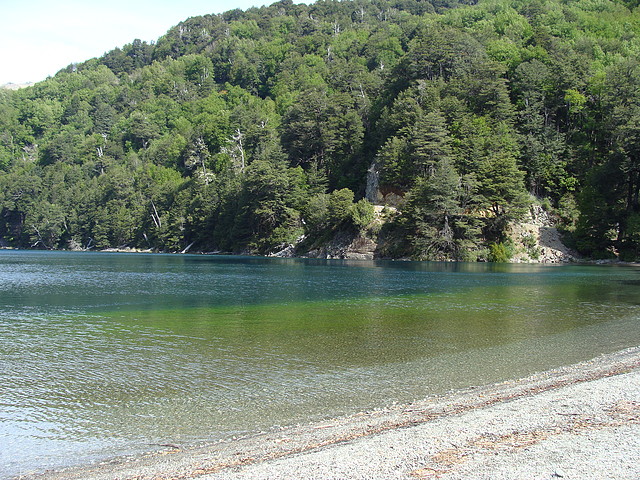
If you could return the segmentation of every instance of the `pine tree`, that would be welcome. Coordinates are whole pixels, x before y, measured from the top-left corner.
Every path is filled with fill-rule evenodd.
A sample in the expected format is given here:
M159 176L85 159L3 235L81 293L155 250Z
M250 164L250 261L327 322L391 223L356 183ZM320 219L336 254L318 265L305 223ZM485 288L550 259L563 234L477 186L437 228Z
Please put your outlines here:
M440 161L449 161L451 156L451 140L449 131L446 125L446 121L443 115L440 111L436 110L420 117L414 126L410 140L411 152L413 159L413 167L414 175L425 177L430 177L435 174L436 166Z

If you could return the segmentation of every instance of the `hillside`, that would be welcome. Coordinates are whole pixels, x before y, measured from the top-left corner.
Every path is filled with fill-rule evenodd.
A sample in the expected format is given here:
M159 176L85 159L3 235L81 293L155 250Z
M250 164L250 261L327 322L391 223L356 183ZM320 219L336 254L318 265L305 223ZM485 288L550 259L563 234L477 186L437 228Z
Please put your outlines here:
M190 18L172 28L154 44L137 41L80 64L69 65L52 78L18 91L0 90L0 243L26 248L140 248L161 251L215 251L269 254L287 249L299 255L363 239L376 243L376 256L445 260L504 260L514 253L510 232L534 209L542 208L579 254L597 258L640 259L640 63L640 14L634 2L603 0L526 0L450 1L388 0L320 1L308 6L284 0L270 6ZM373 204L387 206L384 223L376 220Z

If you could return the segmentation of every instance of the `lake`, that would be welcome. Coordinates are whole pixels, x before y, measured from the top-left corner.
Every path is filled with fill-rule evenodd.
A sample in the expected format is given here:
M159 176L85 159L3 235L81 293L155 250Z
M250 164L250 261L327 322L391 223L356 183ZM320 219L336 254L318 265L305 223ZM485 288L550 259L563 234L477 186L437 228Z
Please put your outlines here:
M157 449L159 444L191 445L413 400L459 388L503 380L583 360L640 344L640 267L616 265L528 265L370 261L339 261L219 256L6 251L0 253L0 478Z

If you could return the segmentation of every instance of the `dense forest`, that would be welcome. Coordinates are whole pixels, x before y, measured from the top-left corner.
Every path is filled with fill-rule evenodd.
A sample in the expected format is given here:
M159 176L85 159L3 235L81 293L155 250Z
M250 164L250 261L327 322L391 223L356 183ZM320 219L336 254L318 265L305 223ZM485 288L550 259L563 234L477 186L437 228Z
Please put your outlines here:
M0 243L32 249L134 247L165 251L216 251L267 254L295 244L300 254L339 236L365 235L379 241L379 256L427 259L492 260L505 244L505 225L518 221L533 203L552 213L566 233L567 242L584 255L596 258L640 259L640 13L635 2L608 0L388 0L318 1L310 6L283 0L270 6L188 18L151 44L138 40L80 64L73 64L34 86L16 91L0 91ZM374 203L391 205L383 210L386 222L374 222Z

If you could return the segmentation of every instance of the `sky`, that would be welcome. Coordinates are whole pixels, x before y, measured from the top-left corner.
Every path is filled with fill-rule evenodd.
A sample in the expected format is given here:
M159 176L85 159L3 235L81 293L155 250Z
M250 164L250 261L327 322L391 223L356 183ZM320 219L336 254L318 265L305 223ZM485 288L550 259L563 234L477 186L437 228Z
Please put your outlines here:
M236 8L245 9L255 6L270 5L274 0L236 0L232 2L219 0L2 0L0 11L0 84L35 82L43 80L72 63L79 63L131 42L137 38L148 42L157 40L171 27L192 16L223 12Z

